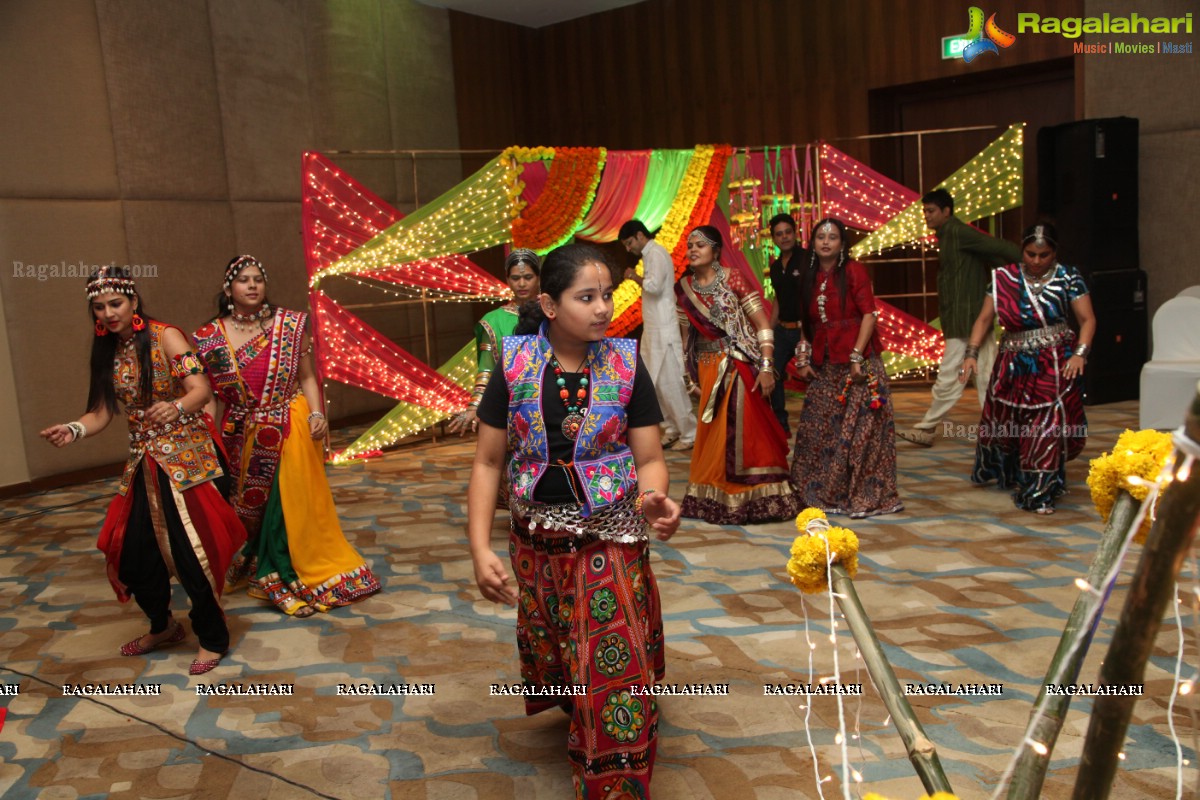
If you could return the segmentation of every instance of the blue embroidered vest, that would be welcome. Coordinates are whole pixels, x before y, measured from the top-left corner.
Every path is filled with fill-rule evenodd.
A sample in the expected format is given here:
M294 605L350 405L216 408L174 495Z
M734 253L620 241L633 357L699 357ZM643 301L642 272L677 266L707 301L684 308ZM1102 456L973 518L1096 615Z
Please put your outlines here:
M590 399L586 418L574 445L572 467L577 478L576 487L582 487L582 516L588 517L596 510L637 494L637 477L633 456L626 442L627 422L625 408L631 398L637 362L637 342L630 339L606 339L590 345L588 361L590 369ZM511 459L509 473L512 496L523 503L534 503L534 490L549 466L549 448L542 408L544 375L549 364L551 349L544 335L507 336L502 343L502 365L509 393L508 430Z

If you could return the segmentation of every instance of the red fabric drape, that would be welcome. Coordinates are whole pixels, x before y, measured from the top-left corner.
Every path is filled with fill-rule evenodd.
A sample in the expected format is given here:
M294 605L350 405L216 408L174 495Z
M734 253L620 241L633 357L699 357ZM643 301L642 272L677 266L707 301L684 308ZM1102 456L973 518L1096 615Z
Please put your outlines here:
M319 337L324 346L318 350L320 368L324 377L362 388L405 402L454 414L469 401L469 393L395 344L361 320L344 309L321 291L311 294Z

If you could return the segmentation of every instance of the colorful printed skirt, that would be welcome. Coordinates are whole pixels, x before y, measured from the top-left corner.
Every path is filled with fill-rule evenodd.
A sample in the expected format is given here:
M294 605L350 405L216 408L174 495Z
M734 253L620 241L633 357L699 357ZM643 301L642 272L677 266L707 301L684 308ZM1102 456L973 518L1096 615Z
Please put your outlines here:
M556 691L550 687L581 687L574 696L526 694L526 713L531 715L558 706L571 715L567 752L572 768L577 798L648 798L655 753L658 717L655 699L646 689L661 680L665 670L661 611L657 587L650 567L648 543L621 544L559 531L529 530L525 520L513 518L509 549L519 593L517 635L522 677L528 691Z
M713 402L711 421L699 420L689 473L689 483L681 508L681 516L723 525L741 525L784 520L794 516L802 509L791 485L788 472L786 435L770 406L769 400L753 389L754 377L749 367L720 353L710 352L699 355L698 374L701 391L700 406L702 410ZM709 401L715 391L720 396ZM726 360L725 374L720 373Z
M804 504L832 513L859 518L896 512L903 509L897 490L894 420L890 391L882 362L876 355L866 361L871 375L879 377L876 408L872 408L871 389L867 382L853 383L846 389L851 365L827 362L816 369L816 377L809 384L796 438L792 471L793 483Z

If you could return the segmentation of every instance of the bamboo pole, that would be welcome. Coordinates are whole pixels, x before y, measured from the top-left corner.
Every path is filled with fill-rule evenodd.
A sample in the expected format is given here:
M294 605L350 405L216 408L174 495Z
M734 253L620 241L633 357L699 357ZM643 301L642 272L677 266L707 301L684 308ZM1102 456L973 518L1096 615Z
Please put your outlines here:
M1157 519L1144 548L1119 623L1109 647L1101 672L1101 684L1115 686L1142 684L1146 664L1168 603L1175 601L1177 575L1190 550L1200 519L1200 464L1196 464L1185 481L1178 476L1164 491L1159 502ZM1094 704L1072 800L1105 800L1109 796L1136 696L1099 696ZM1194 442L1200 442L1200 388L1199 384L1185 424L1185 433Z
M1091 594L1081 592L1068 619L1057 649L1047 671L1030 720L1045 703L1042 715L1030 733L1030 738L1045 745L1047 753L1041 754L1026 746L1015 767L1007 796L1009 800L1036 800L1040 795L1050 757L1063 724L1072 698L1068 693L1055 694L1046 702L1046 686L1053 684L1073 684L1076 680L1091 642L1095 626L1079 639L1079 633L1095 603ZM1117 559L1140 505L1128 492L1120 490L1086 579L1090 587L1100 587Z
M841 564L831 566L832 576L831 589L852 632L869 674L878 690L905 745L909 757L927 793L944 792L953 794L953 790L938 759L935 745L925 734L894 673L870 624L869 619L857 594L852 580Z

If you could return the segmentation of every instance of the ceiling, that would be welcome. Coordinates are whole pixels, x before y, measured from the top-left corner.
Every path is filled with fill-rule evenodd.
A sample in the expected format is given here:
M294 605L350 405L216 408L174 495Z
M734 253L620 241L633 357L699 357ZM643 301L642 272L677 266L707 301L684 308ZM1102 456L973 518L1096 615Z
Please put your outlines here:
M424 5L450 9L465 13L508 22L531 28L538 28L636 3L643 0L418 0Z

